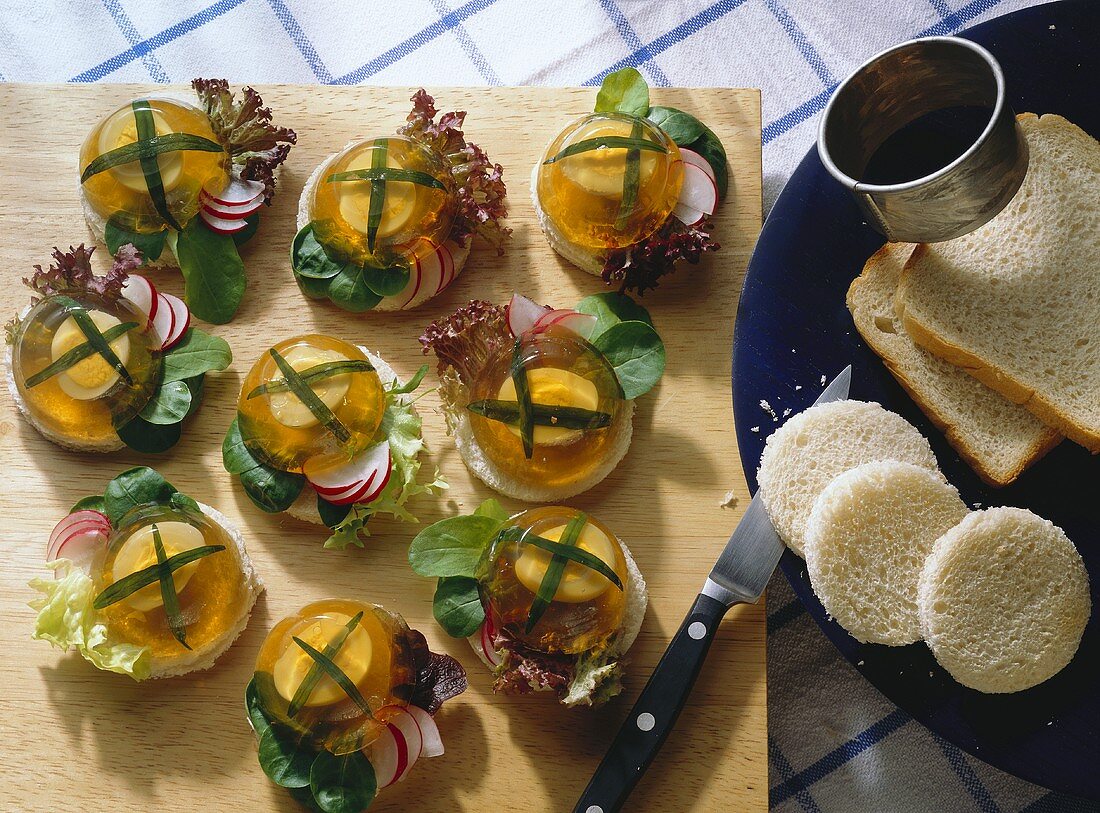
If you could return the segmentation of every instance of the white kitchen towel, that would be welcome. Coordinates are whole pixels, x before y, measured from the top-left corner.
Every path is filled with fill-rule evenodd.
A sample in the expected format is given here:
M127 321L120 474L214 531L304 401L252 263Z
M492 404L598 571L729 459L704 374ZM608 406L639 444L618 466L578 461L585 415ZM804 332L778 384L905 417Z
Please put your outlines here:
M596 85L610 70L636 65L653 86L748 86L762 89L765 203L768 207L815 138L817 116L840 79L875 51L914 36L948 34L997 15L1035 4L1035 0L467 0L216 0L0 1L0 80L32 82L185 82L198 75L224 76L235 83L261 82L427 85ZM965 811L1046 813L1094 811L1100 807L1061 797L997 771L935 737L880 695L835 653L779 575L770 587L768 648L770 789L773 809L785 813L912 813Z

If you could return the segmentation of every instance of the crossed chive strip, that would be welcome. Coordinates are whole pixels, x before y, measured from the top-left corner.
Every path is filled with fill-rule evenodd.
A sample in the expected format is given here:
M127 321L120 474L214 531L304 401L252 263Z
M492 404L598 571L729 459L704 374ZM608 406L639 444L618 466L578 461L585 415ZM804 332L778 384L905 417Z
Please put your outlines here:
M26 379L25 386L30 389L71 368L81 361L97 353L103 357L128 383L132 383L132 379L120 361L110 348L110 343L134 328L138 327L138 322L126 322L112 327L101 333L90 317L84 325L72 310L68 310L88 340L71 349L38 372ZM89 336L89 329L102 340L102 347ZM102 351L103 346L109 351L106 356Z
M325 427L341 443L347 443L351 436L347 428L317 395L303 378L302 374L295 370L274 347L268 351L283 375L286 386L309 410L319 423Z
M324 180L330 183L350 181L369 181L371 187L367 227L368 249L373 252L383 212L388 182L405 182L446 191L445 185L436 178L425 172L400 168L387 167L388 139L374 139L370 168L334 173Z
M372 372L374 368L368 361L352 359L322 363L298 372L299 378L307 384L333 377L358 372ZM271 381L258 386L248 393L246 400L252 399L261 395L288 391L292 388L285 379Z
M156 134L155 122L148 100L136 100L131 103L137 131L137 141L106 152L90 162L81 175L82 184L95 175L117 166L139 160L155 209L169 226L178 231L182 229L169 210L157 157L163 153L183 151L225 152L222 145L204 137L188 133Z
M305 705L324 674L331 678L360 709L369 716L373 716L373 712L355 684L335 663L335 659L344 643L363 617L365 611L360 611L332 638L321 652L296 636L292 637L293 642L312 659L313 663L295 692L286 711L289 717L294 718Z
M186 640L186 634L174 581L173 573L186 565L210 555L225 550L225 545L205 545L167 557L159 529L155 523L151 527L157 563L135 572L111 584L98 594L93 602L93 608L100 610L119 602L154 582L159 582L164 609L174 638L186 649L192 649Z
M504 541L516 541L532 545L552 553L551 558L530 608L526 625L527 635L532 631L553 600L568 562L572 561L597 572L605 577L621 591L624 589L622 581L612 568L600 558L576 546L582 532L588 521L587 514L580 512L568 522L559 542L547 539L515 526L503 530L500 535Z

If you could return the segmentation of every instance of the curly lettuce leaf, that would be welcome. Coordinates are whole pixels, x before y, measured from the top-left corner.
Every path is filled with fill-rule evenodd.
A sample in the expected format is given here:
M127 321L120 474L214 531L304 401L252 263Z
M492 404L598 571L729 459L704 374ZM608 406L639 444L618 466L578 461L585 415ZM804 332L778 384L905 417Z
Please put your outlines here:
M452 314L430 324L419 339L424 354L434 352L438 360L438 372L442 376L448 368L454 368L463 383L469 385L490 360L504 348L510 347L514 341L507 324L507 313L505 308L483 300L473 300Z
M613 654L615 647L609 646L596 653L585 653L575 656L558 653L551 654L533 650L498 632L493 641L502 657L501 663L494 671L494 690L505 694L524 694L536 691L553 691L564 705L572 707L578 705L599 706L622 691L622 679L624 665L621 655Z
M332 533L325 543L326 548L342 549L352 544L363 547L363 540L370 535L367 525L370 518L377 514L388 514L399 520L412 523L418 522L417 518L404 507L407 501L421 494L436 494L449 486L436 469L430 483L418 482L418 475L422 464L418 455L426 448L421 434L422 420L413 409L413 399L407 398L396 383L386 392L386 405L377 438L389 440L393 468L389 481L378 498L367 505L354 505L342 521L332 528Z
M137 681L150 677L150 651L146 648L124 643L112 643L108 638L106 626L98 620L98 614L93 605L95 594L93 581L88 575L65 559L60 559L46 565L57 572L58 579L33 579L28 585L44 595L28 603L30 607L38 611L33 639L45 640L64 651L74 648L87 660L99 669L128 675Z
M688 226L672 215L659 230L644 240L627 248L609 253L602 270L602 277L606 284L617 284L620 292L636 291L640 296L647 290L656 288L661 277L672 272L676 263L684 261L690 264L697 264L705 252L717 250L720 246L711 239L709 222L693 226Z

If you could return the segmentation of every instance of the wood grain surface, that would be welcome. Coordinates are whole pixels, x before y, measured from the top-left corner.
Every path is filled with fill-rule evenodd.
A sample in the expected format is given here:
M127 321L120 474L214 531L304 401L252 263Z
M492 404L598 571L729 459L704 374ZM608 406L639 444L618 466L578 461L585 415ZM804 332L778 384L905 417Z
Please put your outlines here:
M717 132L730 155L731 191L715 217L721 250L696 267L685 267L644 298L667 345L668 369L660 386L639 400L632 448L617 470L595 489L569 502L606 521L630 546L649 584L650 606L622 695L603 709L565 709L546 696L507 697L491 694L489 675L465 643L445 636L431 619L432 582L412 575L405 554L417 526L378 520L366 549L322 550L324 529L257 510L221 466L220 447L244 375L263 350L279 339L316 330L377 350L406 378L424 361L416 340L425 324L476 297L502 302L515 290L565 308L603 287L599 279L565 264L549 249L535 221L527 178L545 143L568 121L591 110L595 89L514 88L433 90L441 110L467 109L467 134L505 167L514 236L504 258L478 244L463 275L445 292L414 312L357 316L304 298L293 281L288 258L300 188L316 164L351 140L389 134L404 121L412 88L259 87L279 122L300 135L258 235L243 251L250 287L233 323L208 329L230 341L236 359L228 372L208 376L205 402L178 446L163 456L73 454L48 443L18 416L5 389L0 427L4 559L0 571L0 809L26 811L292 811L300 808L260 772L241 700L264 634L276 621L310 601L335 595L375 602L402 613L437 649L454 654L470 672L470 690L440 712L446 755L421 762L407 782L381 793L371 811L565 811L571 808L748 502L735 442L729 383L731 338L738 291L761 221L760 109L758 90L657 89L652 100L694 112ZM48 532L77 497L101 491L112 475L137 463L152 465L183 491L220 509L243 528L250 552L267 585L245 633L208 673L138 684L31 640L30 579L41 574ZM631 811L764 811L767 805L765 627L763 605L731 611L677 729L627 805ZM25 304L30 292L18 283L34 263L47 263L51 248L90 240L78 204L76 158L82 139L99 118L136 96L160 91L138 86L0 86L0 313L5 321ZM420 401L431 458L452 484L448 493L409 504L424 524L474 507L491 492L469 475L446 435L434 393ZM179 294L182 287L178 271L155 273L157 287ZM736 505L722 506L731 488Z

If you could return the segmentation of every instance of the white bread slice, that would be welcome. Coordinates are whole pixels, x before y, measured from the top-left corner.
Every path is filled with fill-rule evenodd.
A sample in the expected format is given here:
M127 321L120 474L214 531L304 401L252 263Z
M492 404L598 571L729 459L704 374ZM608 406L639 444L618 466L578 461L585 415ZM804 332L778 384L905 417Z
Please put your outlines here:
M805 557L812 588L830 615L860 642L902 646L922 639L917 600L918 584L925 559L939 537L963 519L969 511L954 487L938 472L908 463L880 461L861 465L838 476L819 494L808 521L805 543Z
M242 567L242 575L247 591L247 597L238 614L220 635L205 647L188 652L185 656L174 657L169 661L153 656L150 662L150 678L164 678L178 676L211 668L215 662L233 643L246 627L256 600L265 588L264 582L256 571L246 549L243 537L239 529L223 514L210 506L199 503L200 510L213 522L222 528L234 544Z
M917 248L903 270L896 304L906 330L916 343L960 367L1091 451L1100 452L1100 243L1100 143L1061 116L1022 114L1017 118L1029 143L1030 159L1026 180L1006 208L981 228L958 239Z
M1092 609L1088 574L1074 545L1060 528L1024 509L995 508L973 513L937 541L924 566L918 592L922 633L938 662L960 683L984 693L1019 692L1047 680L1067 665L1075 655Z
M933 471L938 471L937 461L927 441L918 430L897 414L887 411L877 403L846 400L814 406L794 416L767 439L757 476L761 497L779 536L797 555L803 556L806 525L817 497L835 477L859 465L880 460L892 460L911 463Z
M967 373L916 345L906 332L895 306L895 296L903 267L915 248L913 244L887 243L868 259L860 276L852 282L847 295L847 304L857 328L867 343L882 359L886 367L961 456L985 482L995 486L1007 485L1062 440L1061 435L1044 424L1028 411L992 390Z
M384 297L371 311L389 311L414 309L436 295L437 291L425 288L418 290L411 300L402 305L407 296L404 290L396 296ZM300 231L310 222L309 206L315 187L320 181L321 171L330 158L327 158L316 167L307 180L299 199L296 221L296 229ZM462 272L470 253L472 240L469 237L454 256L454 273L450 285ZM358 142L352 141L345 145L339 152L347 149ZM410 285L414 283L410 279Z
M538 198L537 179L540 163L536 162L532 170L530 181L531 197L538 222L551 248L562 257L580 269L597 276L602 275L605 259L604 255L570 243L558 230L546 214Z

